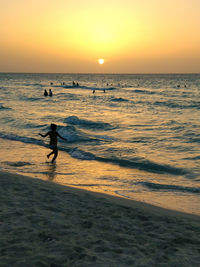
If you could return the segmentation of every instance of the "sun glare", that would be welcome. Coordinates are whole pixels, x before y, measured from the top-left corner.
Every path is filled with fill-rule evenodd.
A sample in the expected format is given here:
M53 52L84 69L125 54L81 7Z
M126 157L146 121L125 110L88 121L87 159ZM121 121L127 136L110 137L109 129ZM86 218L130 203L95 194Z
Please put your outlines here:
M98 63L102 65L103 63L104 65L104 59L98 59Z

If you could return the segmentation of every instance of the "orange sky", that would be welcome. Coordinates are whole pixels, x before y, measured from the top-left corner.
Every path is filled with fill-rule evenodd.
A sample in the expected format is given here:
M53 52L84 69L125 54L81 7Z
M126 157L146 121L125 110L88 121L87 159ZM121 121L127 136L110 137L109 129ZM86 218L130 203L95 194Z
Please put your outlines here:
M170 0L166 1L160 0L83 0L28 0L0 0L0 72L64 72L97 73L101 72L108 73L196 73L200 73L200 0ZM105 59L105 63L101 65L97 63L99 58Z

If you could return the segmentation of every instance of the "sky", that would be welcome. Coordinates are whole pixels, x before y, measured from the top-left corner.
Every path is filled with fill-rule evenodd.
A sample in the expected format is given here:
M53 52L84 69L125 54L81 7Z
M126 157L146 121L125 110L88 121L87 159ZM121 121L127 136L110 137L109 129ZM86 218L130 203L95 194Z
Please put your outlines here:
M0 72L23 72L66 73L200 73L200 0L80 0L0 0ZM99 64L98 59L104 59L104 64Z

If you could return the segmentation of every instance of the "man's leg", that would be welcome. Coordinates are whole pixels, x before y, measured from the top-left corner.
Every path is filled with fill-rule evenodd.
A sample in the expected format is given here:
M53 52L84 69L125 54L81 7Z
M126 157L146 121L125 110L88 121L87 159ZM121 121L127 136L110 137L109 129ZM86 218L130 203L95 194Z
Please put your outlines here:
M54 149L52 154L54 154L54 156L51 162L53 163L57 157L58 153L58 149L56 149L58 148Z

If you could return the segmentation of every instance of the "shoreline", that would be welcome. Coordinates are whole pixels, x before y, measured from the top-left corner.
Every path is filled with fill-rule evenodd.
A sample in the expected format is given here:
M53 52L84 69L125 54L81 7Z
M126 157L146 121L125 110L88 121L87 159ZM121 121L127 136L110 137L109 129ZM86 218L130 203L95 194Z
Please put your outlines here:
M89 191L100 192L114 196L119 199L123 198L132 203L131 201L136 201L136 203L146 203L146 204L177 212L200 216L200 211L198 203L199 199L198 193L188 197L176 195L170 192L171 195L167 195L163 192L141 192L138 194L126 194L131 188L126 187L122 189L122 195L120 192L121 188L119 182L114 182L111 180L100 179L104 176L115 177L117 174L118 181L122 181L132 175L132 170L127 169L123 169L119 166L111 164L94 161L83 161L72 157L68 154L66 154L62 151L59 152L59 164L52 165L46 162L46 155L47 151L46 147L42 147L32 144L26 144L16 141L8 141L0 138L2 147L2 153L0 158L2 171L13 173L43 180L48 180L64 186L71 186L74 188L81 188ZM142 173L145 182L146 173Z
M51 182L6 172L0 171L1 205L1 258L2 266L110 266L198 266L200 259L199 247L200 243L200 221L198 215L187 214L171 210L167 210L137 201L122 198L65 186Z

